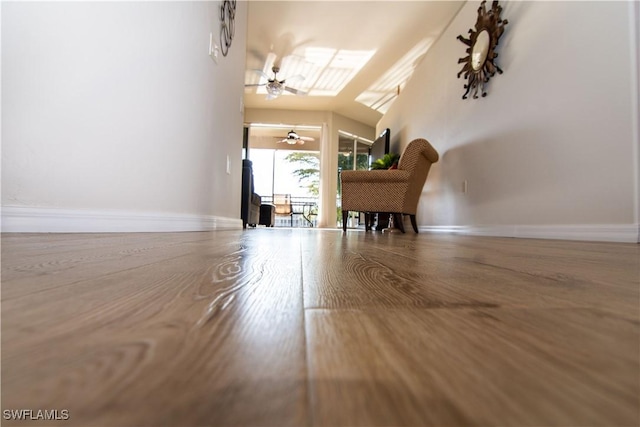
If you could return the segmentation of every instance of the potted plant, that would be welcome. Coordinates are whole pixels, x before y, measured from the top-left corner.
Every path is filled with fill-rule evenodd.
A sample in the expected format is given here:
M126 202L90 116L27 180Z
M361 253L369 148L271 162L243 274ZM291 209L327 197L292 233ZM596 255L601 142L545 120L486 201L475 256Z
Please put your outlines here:
M371 170L386 169L393 169L397 168L397 165L400 157L399 154L393 153L389 153L378 159L371 164Z

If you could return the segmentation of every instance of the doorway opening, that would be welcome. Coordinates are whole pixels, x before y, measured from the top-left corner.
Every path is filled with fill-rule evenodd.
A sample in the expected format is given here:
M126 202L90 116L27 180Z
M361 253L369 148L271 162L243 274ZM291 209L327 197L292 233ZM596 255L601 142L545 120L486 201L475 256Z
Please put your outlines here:
M254 191L261 196L262 204L272 204L276 206L275 227L317 227L318 221L320 182L320 144L321 130L320 126L251 124L249 131L249 142L246 154L248 159L252 161L254 177ZM289 206L281 206L283 202Z

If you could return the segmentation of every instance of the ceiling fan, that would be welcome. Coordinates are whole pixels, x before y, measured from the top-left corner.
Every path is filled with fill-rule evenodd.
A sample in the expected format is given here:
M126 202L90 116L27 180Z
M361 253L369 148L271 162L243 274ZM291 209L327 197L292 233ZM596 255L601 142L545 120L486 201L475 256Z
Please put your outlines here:
M292 129L288 134L286 138L276 141L279 143L286 143L290 145L300 144L301 145L305 143L307 141L314 141L315 139L316 138L300 136L294 131Z
M306 95L306 92L286 86L286 79L278 80L277 75L280 71L279 67L274 65L272 69L274 76L271 80L262 70L254 70L262 75L267 81L266 83L252 84L246 84L245 87L250 87L265 86L267 93L267 99L274 99L280 96L285 90L296 95ZM305 78L301 76L295 76L288 79L290 80L301 80Z

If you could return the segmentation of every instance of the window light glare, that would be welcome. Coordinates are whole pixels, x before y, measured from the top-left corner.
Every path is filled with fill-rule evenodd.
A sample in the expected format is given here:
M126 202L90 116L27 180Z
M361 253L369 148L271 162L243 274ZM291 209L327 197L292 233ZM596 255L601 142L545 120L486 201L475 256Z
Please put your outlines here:
M308 91L309 96L334 96L338 94L371 58L375 54L375 50L367 51L338 50L330 48L311 47L305 49L303 57L292 55L287 58L292 63L297 63L297 65L290 64L291 68L298 74L305 76L305 80L296 86L297 88Z
M283 58L281 66L282 74L278 75L279 80L286 79L285 85L308 93L309 96L336 96L374 55L376 50L338 50L333 48L315 47L308 47L303 50ZM256 93L261 94L267 93L270 89L264 86L266 82L263 77L260 81L261 86L257 86ZM255 84L256 76L246 76L245 80L246 84ZM266 58L269 64L265 64L265 68L272 66L274 57L270 55ZM304 79L292 79L296 76L303 76ZM264 71L270 78L273 73Z
M372 55L373 55L374 51L348 51L342 50L337 52L330 65L332 67L339 68L343 68L354 69L358 70L368 62Z
M365 91L356 97L356 101L375 109L374 106L387 92L377 91Z
M327 66L336 53L336 49L328 48L324 48L310 47L305 49L304 57L305 61L320 67L324 67Z
M409 79L413 73L419 59L425 54L431 45L433 40L430 38L425 38L417 44L408 52L392 67L367 89L356 97L356 101L380 112L385 113L392 103L395 98L398 94L398 87L402 87Z

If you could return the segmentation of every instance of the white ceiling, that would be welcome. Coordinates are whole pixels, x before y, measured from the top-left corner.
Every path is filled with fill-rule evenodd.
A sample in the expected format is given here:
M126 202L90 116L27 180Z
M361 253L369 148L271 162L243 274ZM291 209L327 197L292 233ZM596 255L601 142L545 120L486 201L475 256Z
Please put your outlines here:
M303 74L306 79L290 82L292 87L308 90L310 84L312 89L307 96L284 95L270 101L254 87L245 89L245 108L284 109L320 111L332 111L374 127L383 114L356 101L359 95L370 97L374 83L380 88L380 78L398 62L407 62L405 55L419 45L427 47L436 40L462 6L464 1L252 1L248 4L248 22L246 76L246 83L258 83L260 76L255 70L270 71L272 61L282 66L278 79ZM310 52L335 52L332 65L342 59L342 65L360 57L371 57L357 73L347 68L330 70L330 66L324 67L309 63ZM330 85L332 80L337 82L341 72L343 79L355 73L335 96L314 96L314 88ZM409 68L415 67L423 55L409 60ZM321 71L330 81L322 82ZM406 79L406 75L396 73L399 79ZM328 71L333 71L332 76L328 76Z

